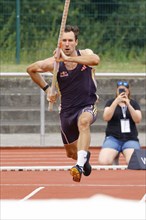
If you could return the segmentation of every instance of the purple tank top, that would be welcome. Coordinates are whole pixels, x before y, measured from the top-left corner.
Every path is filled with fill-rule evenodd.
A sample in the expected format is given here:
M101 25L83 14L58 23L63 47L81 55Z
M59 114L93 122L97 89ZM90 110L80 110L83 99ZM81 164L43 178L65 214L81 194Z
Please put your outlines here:
M67 70L64 63L60 62L59 66L59 70L57 74L57 80L59 89L61 96L61 107L62 111L67 111L73 108L81 108L89 105L93 105L96 101L97 100L96 91L96 84L92 70L92 68L88 66L80 64L77 65L75 69L71 70ZM79 51L77 51L79 56L80 55Z

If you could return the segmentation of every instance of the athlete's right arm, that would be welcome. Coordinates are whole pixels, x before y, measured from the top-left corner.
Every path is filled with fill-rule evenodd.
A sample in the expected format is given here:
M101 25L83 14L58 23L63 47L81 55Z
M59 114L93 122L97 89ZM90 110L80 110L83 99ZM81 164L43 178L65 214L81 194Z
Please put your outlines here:
M47 84L47 83L44 78L40 73L49 72L53 73L54 63L54 57L50 57L52 58L48 58L44 60L38 61L29 65L27 68L27 72L35 83L41 88L43 89Z

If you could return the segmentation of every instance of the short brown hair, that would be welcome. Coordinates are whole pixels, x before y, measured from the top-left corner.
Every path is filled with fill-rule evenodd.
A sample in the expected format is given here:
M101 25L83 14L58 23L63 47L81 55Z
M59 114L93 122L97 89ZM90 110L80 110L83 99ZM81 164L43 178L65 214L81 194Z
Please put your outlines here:
M75 40L77 40L78 39L79 29L77 26L66 25L65 30L64 32L68 32L72 31L73 32L75 36Z

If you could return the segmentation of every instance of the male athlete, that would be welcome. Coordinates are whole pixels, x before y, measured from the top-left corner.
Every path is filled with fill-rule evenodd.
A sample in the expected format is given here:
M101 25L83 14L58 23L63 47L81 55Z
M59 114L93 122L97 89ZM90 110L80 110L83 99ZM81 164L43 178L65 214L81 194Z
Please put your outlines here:
M59 92L61 99L61 109L60 114L61 128L61 132L62 138L66 152L67 156L76 160L77 160L76 165L71 168L70 173L72 176L74 181L80 182L82 174L86 176L90 175L92 169L89 162L90 156L90 152L88 151L90 144L90 127L92 123L94 123L97 117L97 111L96 104L97 100L96 89L96 83L94 77L94 69L91 67L99 64L100 60L99 56L95 54L89 49L81 50L77 50L76 47L78 44L78 36L79 30L77 26L73 26L67 25L63 34L60 55L58 60L55 52L53 57L51 57L44 60L38 61L28 66L27 71L34 82L41 88L46 92L47 98L50 102L54 103L56 99L56 94L55 96L51 96L50 88L48 84L41 75L40 73L47 72L53 72L54 66L54 61L59 62L59 69L57 73L57 81Z

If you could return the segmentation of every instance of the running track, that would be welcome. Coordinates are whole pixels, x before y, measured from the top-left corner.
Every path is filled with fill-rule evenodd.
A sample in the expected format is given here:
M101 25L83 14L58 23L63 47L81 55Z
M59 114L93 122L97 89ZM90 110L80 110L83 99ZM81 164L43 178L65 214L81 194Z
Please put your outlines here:
M104 170L102 169L98 170L94 169L89 177L82 176L82 179L80 183L73 182L68 169L67 171L63 169L58 171L54 169L54 170L30 170L24 171L1 171L1 180L0 185L1 189L0 199L17 199L15 200L43 199L58 198L56 199L81 198L87 198L96 194L102 194L119 198L135 200L141 200L145 196L146 192L146 180L145 182L146 173L145 171L125 170L118 169L116 170L108 169L110 170ZM4 147L0 149L1 162L1 166L23 166L30 167L39 166L41 169L41 166L73 166L75 163L75 161L71 159L66 157L64 148L59 147L55 148L33 148L4 148ZM91 148L91 162L92 166L97 165L99 150L98 148ZM124 159L121 155L120 160L120 165L124 165L125 163Z

